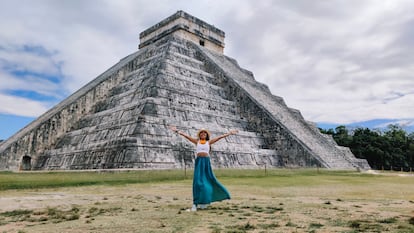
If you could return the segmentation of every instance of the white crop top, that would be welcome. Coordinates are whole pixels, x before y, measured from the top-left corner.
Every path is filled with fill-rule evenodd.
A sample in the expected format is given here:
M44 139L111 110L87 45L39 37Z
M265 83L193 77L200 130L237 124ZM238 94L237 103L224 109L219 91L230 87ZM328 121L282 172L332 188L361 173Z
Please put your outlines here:
M209 153L210 148L209 143L207 140L205 144L201 144L198 140L196 150L196 154L200 153L201 152Z

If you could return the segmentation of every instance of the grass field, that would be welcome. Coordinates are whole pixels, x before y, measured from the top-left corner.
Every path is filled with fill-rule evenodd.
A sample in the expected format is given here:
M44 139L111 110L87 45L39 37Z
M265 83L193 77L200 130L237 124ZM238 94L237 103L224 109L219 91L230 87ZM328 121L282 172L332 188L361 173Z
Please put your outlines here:
M192 197L192 173L180 170L148 171L76 172L39 172L17 173L6 172L0 173L0 232L414 232L414 177L412 173L383 173L379 174L309 169L240 170L216 169L215 174L231 193L233 199L223 202L213 203L208 209L188 213L186 209L191 207Z

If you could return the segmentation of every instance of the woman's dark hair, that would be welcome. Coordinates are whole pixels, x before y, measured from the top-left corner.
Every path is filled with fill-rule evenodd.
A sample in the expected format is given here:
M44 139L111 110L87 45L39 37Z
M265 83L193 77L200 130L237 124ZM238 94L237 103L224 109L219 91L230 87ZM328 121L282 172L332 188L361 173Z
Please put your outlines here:
M201 130L198 134L198 138L200 138L200 134L203 132L207 133L206 134L206 140L209 141L209 133L207 131L203 130Z

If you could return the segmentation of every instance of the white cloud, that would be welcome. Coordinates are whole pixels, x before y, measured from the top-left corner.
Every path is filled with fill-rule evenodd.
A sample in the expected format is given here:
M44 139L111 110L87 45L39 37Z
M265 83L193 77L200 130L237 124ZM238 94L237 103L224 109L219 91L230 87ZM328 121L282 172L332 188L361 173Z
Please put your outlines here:
M140 32L181 9L214 25L226 32L225 53L238 61L241 66L252 71L258 81L267 84L273 93L284 98L288 106L299 109L307 120L339 123L347 123L378 118L414 118L413 93L414 83L413 79L414 67L410 64L414 58L412 37L414 33L412 28L414 3L410 1L370 1L348 0L322 1L273 1L269 0L223 1L204 0L195 2L182 0L172 1L155 0L150 2L126 0L116 1L77 0L71 1L20 1L4 0L0 11L0 59L4 57L23 68L38 72L60 73L63 79L59 87L50 83L31 80L33 90L49 94L60 87L64 93L72 93L103 72L121 59L137 49ZM48 59L16 52L5 52L1 48L18 47L23 45L41 46L53 54ZM8 88L21 82L11 76L5 76L6 71L0 71L1 78L9 80ZM43 112L45 107L37 102L37 109L32 112ZM0 91L6 86L0 83ZM15 109L16 114L21 110ZM12 104L5 103L12 108Z
M33 73L43 73L51 75L59 75L59 70L58 61L53 60L53 53L46 51L35 51L38 50L44 50L41 48L36 48L35 46L27 45L21 45L17 46L16 44L11 45L9 44L3 45L3 48L0 48L0 67L15 71L29 71ZM38 54L40 53L51 53L49 54Z
M318 1L312 6L295 1L272 9L271 21L267 22L259 15L257 20L243 26L254 30L241 33L246 38L251 31L252 40L244 40L238 44L247 43L244 50L237 50L241 45L235 47L232 52L239 55L234 56L255 73L256 79L267 84L274 94L283 97L289 106L299 109L308 120L340 123L347 123L378 118L398 118L398 116L414 116L413 102L409 100L410 95L402 96L411 91L414 84L411 65L402 63L399 58L414 58L411 54L413 44L396 44L395 41L405 33L403 25L412 20L413 3L401 1L397 3L388 1L380 2L365 1L356 3L351 1ZM262 13L266 15L266 9L262 9ZM255 25L265 25L254 29Z
M62 98L62 93L59 92L60 87L59 85L48 80L42 79L38 77L28 76L24 77L24 79L18 79L7 74L0 72L0 75L2 82L0 82L0 93L3 92L3 93L8 92L15 90L36 92L46 96L58 98ZM0 110L2 107L0 104Z
M40 46L7 44L2 44L0 48L0 92L1 98L0 113L5 114L34 117L45 111L46 107L50 108L58 100L65 96L59 84L60 70L60 62L54 59L55 53L46 50ZM35 100L40 97L44 100ZM19 96L24 95L24 97Z
M2 101L2 105L0 111L0 113L4 114L8 114L22 116L32 117L36 117L42 114L48 110L51 106L46 105L43 103L38 101L34 101L29 99L12 96L0 94L0 98Z

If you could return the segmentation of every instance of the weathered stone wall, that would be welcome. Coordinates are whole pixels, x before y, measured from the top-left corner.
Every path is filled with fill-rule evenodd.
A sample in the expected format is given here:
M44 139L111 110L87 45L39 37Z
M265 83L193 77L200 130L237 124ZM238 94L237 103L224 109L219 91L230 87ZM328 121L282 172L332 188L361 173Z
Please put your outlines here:
M272 124L281 126L286 133L292 138L294 142L301 144L300 148L304 149L314 158L318 160L324 167L335 168L342 168L349 169L358 167L368 169L369 165L366 161L357 159L348 151L342 149L333 141L328 140L316 129L314 125L305 121L299 111L295 109L288 108L281 97L278 97L271 94L268 87L255 81L252 73L240 68L235 60L219 54L211 52L200 47L196 47L207 64L221 76L226 78L232 84L242 90L245 96L250 99L259 110L253 113L262 112L271 119ZM289 157L294 154L290 150Z
M126 57L125 59L114 66L50 110L31 123L0 145L0 169L15 170L19 168L22 156L29 156L36 161L38 156L42 156L43 152L53 149L57 145L60 138L72 133L72 131L77 129L81 123L81 117L95 111L99 111L99 103L107 98L110 88L118 86L120 78L124 76L125 71L129 68L130 64L127 63L131 57ZM131 56L145 57L140 53L136 53Z
M194 136L200 128L208 128L214 137L224 133L231 129L237 129L240 133L226 138L213 145L211 159L215 167L256 167L265 165L278 167L291 166L319 166L349 168L355 165L344 158L338 158L333 162L319 155L311 144L320 141L296 135L280 118L288 118L302 130L309 127L298 111L287 108L282 98L271 95L267 87L255 81L251 72L241 69L234 60L224 56L205 51L198 45L171 34L125 58L100 76L30 124L24 129L0 145L0 169L16 169L21 168L37 170L50 169L150 168L179 168L185 166L192 166L194 161L194 145L168 130L168 125L175 125L181 130ZM268 108L269 104L278 105L281 109L278 113ZM308 137L319 137L313 131ZM331 157L339 157L334 151Z
M311 154L311 150L304 144L295 138L290 131L278 122L271 118L269 114L265 111L238 85L232 80L215 64L206 60L207 59L201 55L200 59L204 59L205 69L216 76L214 81L216 85L222 86L230 100L235 102L237 106L235 114L240 115L242 119L247 119L247 124L245 130L254 132L262 137L263 143L260 148L261 152L259 152L265 161L264 163L279 167L310 167L317 166L322 167L327 165L316 156ZM251 77L258 89L264 89L268 91L265 85L255 82L251 72L244 70L242 71ZM275 100L284 104L283 98L274 96ZM271 154L266 154L266 149ZM274 158L268 158L269 156Z

